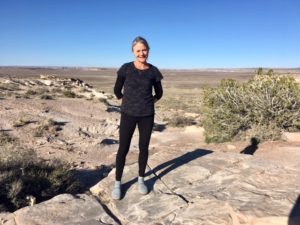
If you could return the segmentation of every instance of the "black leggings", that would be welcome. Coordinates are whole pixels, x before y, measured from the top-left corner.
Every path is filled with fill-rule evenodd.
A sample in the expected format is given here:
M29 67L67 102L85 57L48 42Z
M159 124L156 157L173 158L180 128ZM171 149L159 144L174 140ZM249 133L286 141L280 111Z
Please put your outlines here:
M122 112L121 117L119 135L119 147L118 152L116 158L116 181L120 181L122 176L124 167L127 153L128 153L131 141L136 125L138 125L139 133L139 150L140 150L138 162L139 162L139 176L144 177L145 173L146 166L148 158L148 148L154 122L154 115L150 116L140 117L130 116L123 113Z

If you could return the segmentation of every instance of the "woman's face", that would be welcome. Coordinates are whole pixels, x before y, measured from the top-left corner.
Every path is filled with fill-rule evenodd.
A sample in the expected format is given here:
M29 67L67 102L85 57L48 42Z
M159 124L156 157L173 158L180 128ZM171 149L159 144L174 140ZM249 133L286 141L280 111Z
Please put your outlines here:
M142 43L138 42L133 48L133 51L132 49L134 56L135 54L136 60L137 61L143 63L145 63L147 61L148 55L148 50L146 46Z

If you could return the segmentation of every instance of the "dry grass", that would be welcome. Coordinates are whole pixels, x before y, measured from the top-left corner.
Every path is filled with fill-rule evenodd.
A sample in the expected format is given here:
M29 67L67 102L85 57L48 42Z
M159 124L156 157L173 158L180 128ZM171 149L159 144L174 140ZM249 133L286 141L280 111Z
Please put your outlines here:
M0 132L0 149L1 147L0 156L0 213L4 211L14 211L30 204L27 197L34 198L37 203L47 200L61 193L69 193L74 194L80 192L82 189L82 184L77 180L73 171L71 170L69 165L64 162L58 161L45 162L38 158L33 150L27 149L21 146L17 139L9 135L8 133Z
M22 127L29 124L33 122L30 118L25 117L23 118L24 117L20 118L16 121L13 123L13 127L19 128L17 127Z
M164 96L158 101L157 106L158 107L164 110L171 110L169 109L178 110L182 110L186 112L196 113L200 113L201 96L202 90L197 88L189 89L167 88L167 90L164 90Z
M26 91L25 94L26 95L30 96L31 95L35 95L38 93L34 90L30 89Z
M34 130L34 137L42 137L51 135L52 136L57 136L58 134L57 132L61 129L58 123L52 119L48 119L47 121L40 122L39 126L37 126Z
M17 91L22 90L20 89L18 84L10 83L6 84L0 83L0 91Z
M166 119L165 120L169 126L176 127L183 127L193 125L197 124L196 123L194 118L188 117L181 115L175 115L170 118Z
M2 148L7 148L8 145L10 145L14 144L17 140L18 139L14 138L7 133L3 131L0 131L0 146L2 146ZM5 151L3 150L1 150L0 155L1 157L1 152Z

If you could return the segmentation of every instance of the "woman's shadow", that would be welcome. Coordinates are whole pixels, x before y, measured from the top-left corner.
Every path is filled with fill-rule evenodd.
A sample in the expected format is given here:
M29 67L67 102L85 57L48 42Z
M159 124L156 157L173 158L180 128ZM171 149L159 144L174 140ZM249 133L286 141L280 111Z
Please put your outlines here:
M196 149L196 150L189 152L188 152L181 156L170 160L157 166L146 173L145 176L146 177L152 174L154 174L154 176L150 179L145 182L150 192L153 188L157 180L162 178L165 175L179 167L192 161L200 157L204 156L213 152L214 151L201 149ZM121 197L125 197L126 193L133 184L137 182L137 178L135 178L127 182L122 185L124 195Z
M290 213L288 223L288 225L300 225L300 196L299 194L297 201L296 201L294 206L291 212Z

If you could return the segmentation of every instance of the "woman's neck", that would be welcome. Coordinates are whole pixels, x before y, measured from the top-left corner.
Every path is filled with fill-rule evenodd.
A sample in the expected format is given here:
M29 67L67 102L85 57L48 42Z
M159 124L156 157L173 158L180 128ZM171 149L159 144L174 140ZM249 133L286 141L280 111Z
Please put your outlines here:
M138 61L134 61L134 65L137 69L144 70L149 68L149 64L146 62L143 63Z

